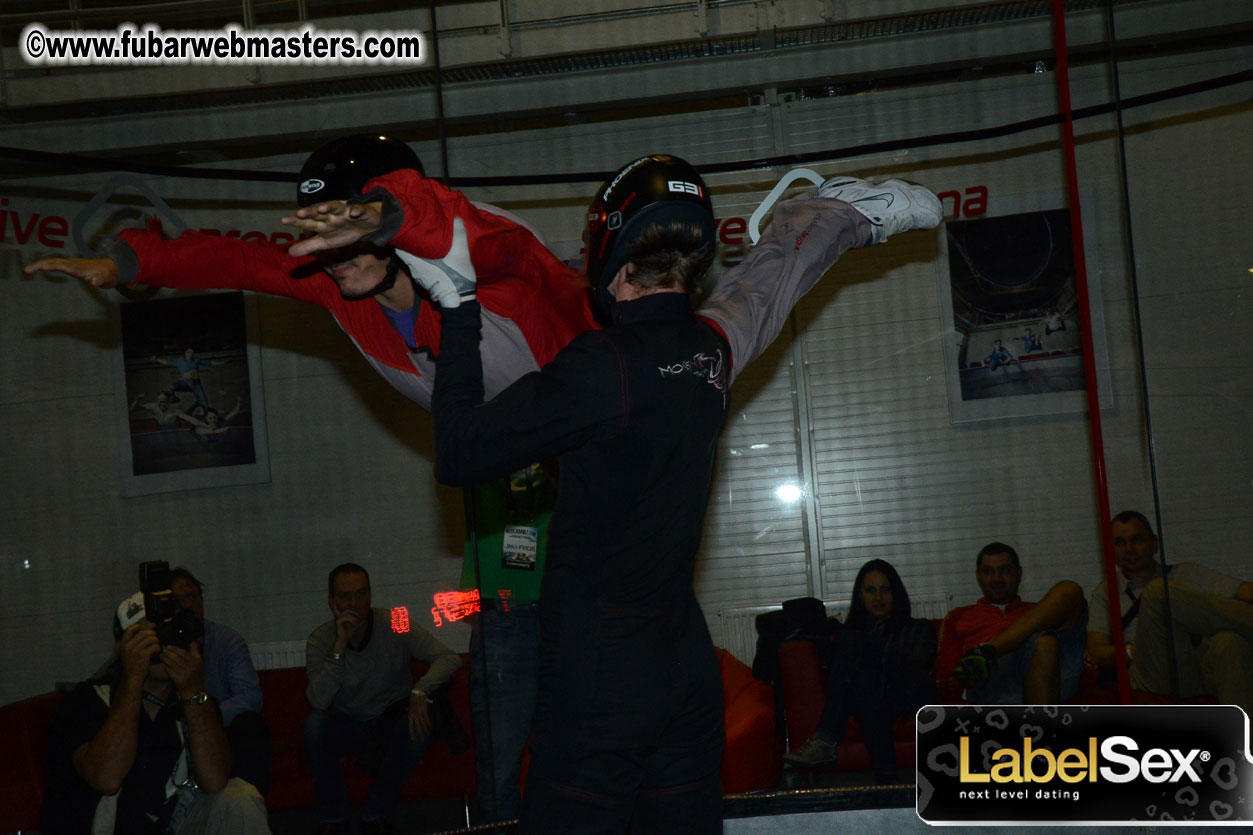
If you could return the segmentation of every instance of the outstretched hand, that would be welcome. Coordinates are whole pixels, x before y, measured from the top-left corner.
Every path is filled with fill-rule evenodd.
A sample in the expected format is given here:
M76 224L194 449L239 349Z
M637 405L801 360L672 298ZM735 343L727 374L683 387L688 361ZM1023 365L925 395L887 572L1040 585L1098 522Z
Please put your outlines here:
M204 689L203 678L203 660L197 644L193 642L186 649L171 645L164 648L161 653L161 659L172 682L182 698L190 698Z
M95 287L102 289L115 288L119 282L119 272L116 264L111 258L74 258L54 257L39 260L24 267L24 273L30 276L40 271L60 272L85 281Z
M337 200L313 205L299 209L295 215L282 218L281 223L315 235L299 241L289 248L289 253L295 256L309 255L319 251L340 248L354 243L378 230L382 217L382 201L358 204L351 204Z

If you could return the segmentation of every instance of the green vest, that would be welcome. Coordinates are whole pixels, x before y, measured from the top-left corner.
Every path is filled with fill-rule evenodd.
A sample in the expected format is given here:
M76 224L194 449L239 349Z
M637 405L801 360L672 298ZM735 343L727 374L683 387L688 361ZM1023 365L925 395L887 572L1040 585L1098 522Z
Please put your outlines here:
M557 496L556 460L521 468L510 476L467 491L471 507L467 509L467 525L473 524L476 537L467 536L461 581L462 589L479 588L481 598L510 600L524 602L539 600L542 575L547 551L548 528ZM475 539L478 553L476 580Z

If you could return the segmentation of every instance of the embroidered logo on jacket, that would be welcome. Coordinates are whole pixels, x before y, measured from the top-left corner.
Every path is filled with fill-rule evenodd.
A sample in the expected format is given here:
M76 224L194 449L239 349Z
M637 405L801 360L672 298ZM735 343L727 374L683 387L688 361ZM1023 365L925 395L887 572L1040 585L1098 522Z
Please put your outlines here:
M665 378L689 374L699 377L722 393L725 405L727 383L724 372L724 358L720 349L711 354L700 352L696 353L693 358L658 367L661 376Z

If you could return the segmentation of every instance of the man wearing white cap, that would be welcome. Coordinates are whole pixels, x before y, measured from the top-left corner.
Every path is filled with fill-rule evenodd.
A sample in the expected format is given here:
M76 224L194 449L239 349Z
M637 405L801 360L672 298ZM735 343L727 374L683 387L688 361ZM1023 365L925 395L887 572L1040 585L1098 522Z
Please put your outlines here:
M49 730L47 791L41 817L41 831L48 833L176 833L182 835L205 833L269 833L264 802L254 787L242 780L230 779L231 755L216 704L204 690L201 654L193 641L186 647L160 644L154 624L146 618L143 593L136 593L122 602L114 619L117 661L99 678L82 683L66 696Z

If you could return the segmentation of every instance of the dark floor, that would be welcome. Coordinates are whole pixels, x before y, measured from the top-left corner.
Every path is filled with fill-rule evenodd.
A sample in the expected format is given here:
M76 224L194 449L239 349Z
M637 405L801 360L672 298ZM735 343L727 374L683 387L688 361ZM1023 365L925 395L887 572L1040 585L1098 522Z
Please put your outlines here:
M915 801L914 768L902 768L899 772L899 783L892 786L877 786L869 773L840 772L833 769L797 770L785 768L777 791L729 796L724 801L724 814L727 819L801 813L876 808L912 807ZM439 833L514 833L517 828L481 825L471 819L468 827L466 807L459 797L403 802L393 821L404 835L435 835ZM313 809L295 809L270 813L273 835L307 835L315 829L317 822Z
M467 829L467 818L465 806L461 798L439 798L419 801L403 801L392 821L404 835L428 835L432 833L475 831ZM271 812L269 818L273 835L311 835L318 824L314 809L291 809ZM481 831L512 831L508 829L489 828Z

